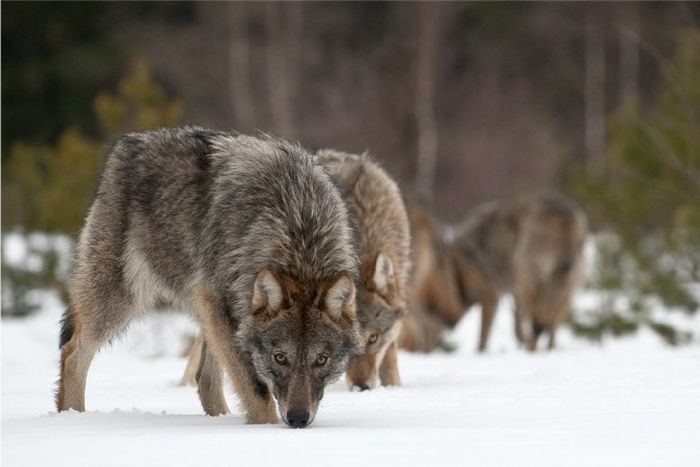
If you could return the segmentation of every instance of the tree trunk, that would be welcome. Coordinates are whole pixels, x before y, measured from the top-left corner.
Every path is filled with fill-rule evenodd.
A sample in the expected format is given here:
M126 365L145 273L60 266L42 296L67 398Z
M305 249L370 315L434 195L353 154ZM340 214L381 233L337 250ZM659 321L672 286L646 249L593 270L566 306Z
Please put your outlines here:
M434 183L438 150L438 131L435 110L435 90L436 70L439 36L439 3L424 2L417 7L419 26L415 73L416 79L416 90L414 107L417 131L417 160L415 186L417 196L425 202L431 204L433 200L434 190Z
M631 110L636 110L638 104L639 92L639 6L635 3L631 2L621 4L621 11L622 15L619 33L620 53L620 99L622 104L631 107Z
M299 73L301 65L303 28L303 2L294 1L286 4L287 12L285 23L286 23L286 38L284 42L286 47L285 55L288 86L288 97L291 107L293 107L297 93L299 92Z
M605 150L605 41L602 15L600 13L600 8L605 7L595 4L587 4L586 8L585 21L585 150L585 165L587 171L591 171L604 154Z
M232 2L228 5L229 9L230 30L229 41L229 74L230 96L234 127L242 131L250 131L254 126L257 119L253 102L250 84L250 50L248 24L249 16L248 6L242 2Z
M302 29L301 25L302 15L301 4L297 2L286 4L271 2L266 4L266 29L268 41L267 48L267 83L273 128L276 133L287 138L296 137L293 121L292 102L297 80L299 63L299 53ZM288 7L283 26L281 19L284 6Z

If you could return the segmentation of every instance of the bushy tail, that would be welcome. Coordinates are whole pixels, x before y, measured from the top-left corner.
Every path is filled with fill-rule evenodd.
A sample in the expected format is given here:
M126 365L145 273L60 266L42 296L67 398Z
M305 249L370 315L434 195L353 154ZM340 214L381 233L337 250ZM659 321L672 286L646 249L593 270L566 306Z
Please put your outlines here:
M60 323L59 348L62 348L66 343L70 341L73 335L74 331L74 326L73 319L70 306L65 309L62 317Z

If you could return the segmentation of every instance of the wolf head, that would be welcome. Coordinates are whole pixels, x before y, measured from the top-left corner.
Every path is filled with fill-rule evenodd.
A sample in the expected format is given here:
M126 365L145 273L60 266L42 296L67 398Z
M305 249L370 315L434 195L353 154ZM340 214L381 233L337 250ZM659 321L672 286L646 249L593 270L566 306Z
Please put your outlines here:
M347 382L351 389L355 388L365 390L376 386L380 365L385 354L391 344L398 338L401 328L401 319L406 313L405 303L400 297L397 291L397 286L393 263L389 257L383 253L378 253L374 264L369 265L371 269L368 282L362 286L358 293L358 315L365 344L364 354L351 359L347 372Z
M259 273L255 281L251 306L252 310L251 321L242 337L243 345L250 353L257 375L267 386L275 398L280 416L290 427L299 428L307 426L313 421L326 385L338 379L345 369L350 357L359 352L361 343L358 339L357 331L355 286L351 276L346 273L341 273L311 289L302 287L298 282L278 271L266 268Z

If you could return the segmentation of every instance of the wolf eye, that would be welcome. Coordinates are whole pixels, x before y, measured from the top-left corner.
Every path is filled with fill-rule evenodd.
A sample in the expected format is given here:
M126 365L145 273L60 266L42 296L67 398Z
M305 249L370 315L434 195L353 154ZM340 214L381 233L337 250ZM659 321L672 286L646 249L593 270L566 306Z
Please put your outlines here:
M376 333L374 333L370 335L368 339L368 342L370 345L376 343L378 339L379 335Z
M322 354L318 356L315 363L318 366L322 366L326 364L328 359L328 357L324 354Z
M274 355L274 359L277 364L281 365L285 365L288 363L288 359L287 358L284 354L280 353L275 353Z

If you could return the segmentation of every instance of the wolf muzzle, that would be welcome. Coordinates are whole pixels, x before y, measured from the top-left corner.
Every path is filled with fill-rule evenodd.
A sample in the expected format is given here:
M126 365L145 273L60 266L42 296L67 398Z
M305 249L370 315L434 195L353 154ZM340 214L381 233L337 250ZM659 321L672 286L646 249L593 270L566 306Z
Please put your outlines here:
M292 428L303 428L308 426L310 418L309 412L303 409L290 409L287 413L285 419L286 423Z

